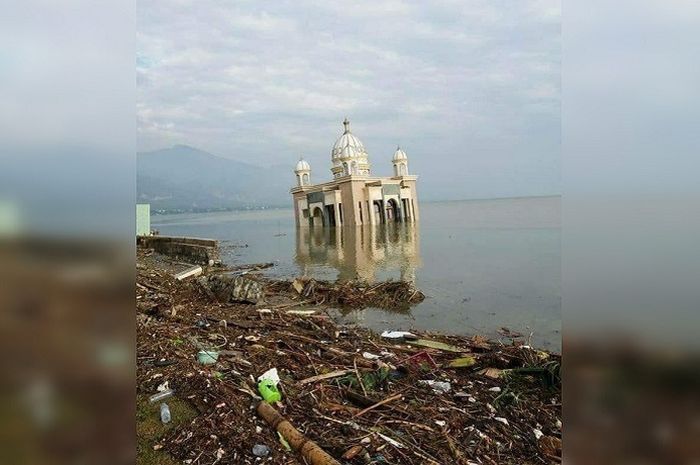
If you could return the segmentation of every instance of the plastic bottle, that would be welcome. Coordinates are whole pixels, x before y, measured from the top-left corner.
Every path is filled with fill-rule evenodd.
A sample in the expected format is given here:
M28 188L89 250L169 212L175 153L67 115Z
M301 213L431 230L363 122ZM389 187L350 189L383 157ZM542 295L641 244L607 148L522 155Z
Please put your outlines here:
M166 403L161 403L160 407L160 411L161 421L165 424L169 423L171 420L171 413L169 407Z
M157 393L149 397L149 402L154 403L163 400L173 395L174 392L173 389L167 389L167 390L160 392Z

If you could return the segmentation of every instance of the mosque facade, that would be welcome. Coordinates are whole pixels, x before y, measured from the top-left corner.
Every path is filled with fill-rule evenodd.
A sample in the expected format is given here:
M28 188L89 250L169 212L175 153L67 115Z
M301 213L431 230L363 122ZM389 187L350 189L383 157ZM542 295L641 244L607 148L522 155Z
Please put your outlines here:
M372 177L368 153L359 138L350 131L350 123L347 118L343 121L344 131L335 143L331 151L331 165L332 181L312 185L311 177L312 171L308 162L301 158L297 164L295 170L297 185L291 189L297 226L322 226L329 227L349 225L382 224L394 222L413 223L419 221L419 208L416 190L418 176L409 174L407 154L398 146L392 158L393 177Z

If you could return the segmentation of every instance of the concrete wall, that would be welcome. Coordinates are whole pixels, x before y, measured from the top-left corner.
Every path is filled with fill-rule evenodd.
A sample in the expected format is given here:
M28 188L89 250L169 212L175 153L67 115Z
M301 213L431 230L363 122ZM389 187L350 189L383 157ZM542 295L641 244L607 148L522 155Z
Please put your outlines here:
M153 249L157 252L185 262L196 264L208 264L210 260L219 261L219 246L218 241L210 239L179 237L163 236L141 236L137 238L137 245L142 248L148 248Z

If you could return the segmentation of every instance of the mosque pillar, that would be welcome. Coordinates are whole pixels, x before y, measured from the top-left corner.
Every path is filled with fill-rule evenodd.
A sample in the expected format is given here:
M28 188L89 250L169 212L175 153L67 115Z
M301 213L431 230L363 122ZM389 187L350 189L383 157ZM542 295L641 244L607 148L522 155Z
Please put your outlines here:
M336 226L340 226L342 225L341 216L340 212L342 207L342 203L336 203L334 204L335 224Z

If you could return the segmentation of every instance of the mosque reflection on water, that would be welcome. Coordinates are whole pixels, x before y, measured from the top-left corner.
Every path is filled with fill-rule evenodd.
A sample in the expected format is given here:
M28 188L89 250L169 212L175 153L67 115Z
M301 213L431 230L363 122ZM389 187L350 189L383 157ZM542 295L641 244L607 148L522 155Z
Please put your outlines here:
M328 228L314 227L297 229L295 261L304 276L314 277L318 269L331 267L337 271L337 280L359 280L371 283L380 280L395 279L415 284L417 268L421 266L419 243L419 232L418 225L414 223L391 223L385 224Z

